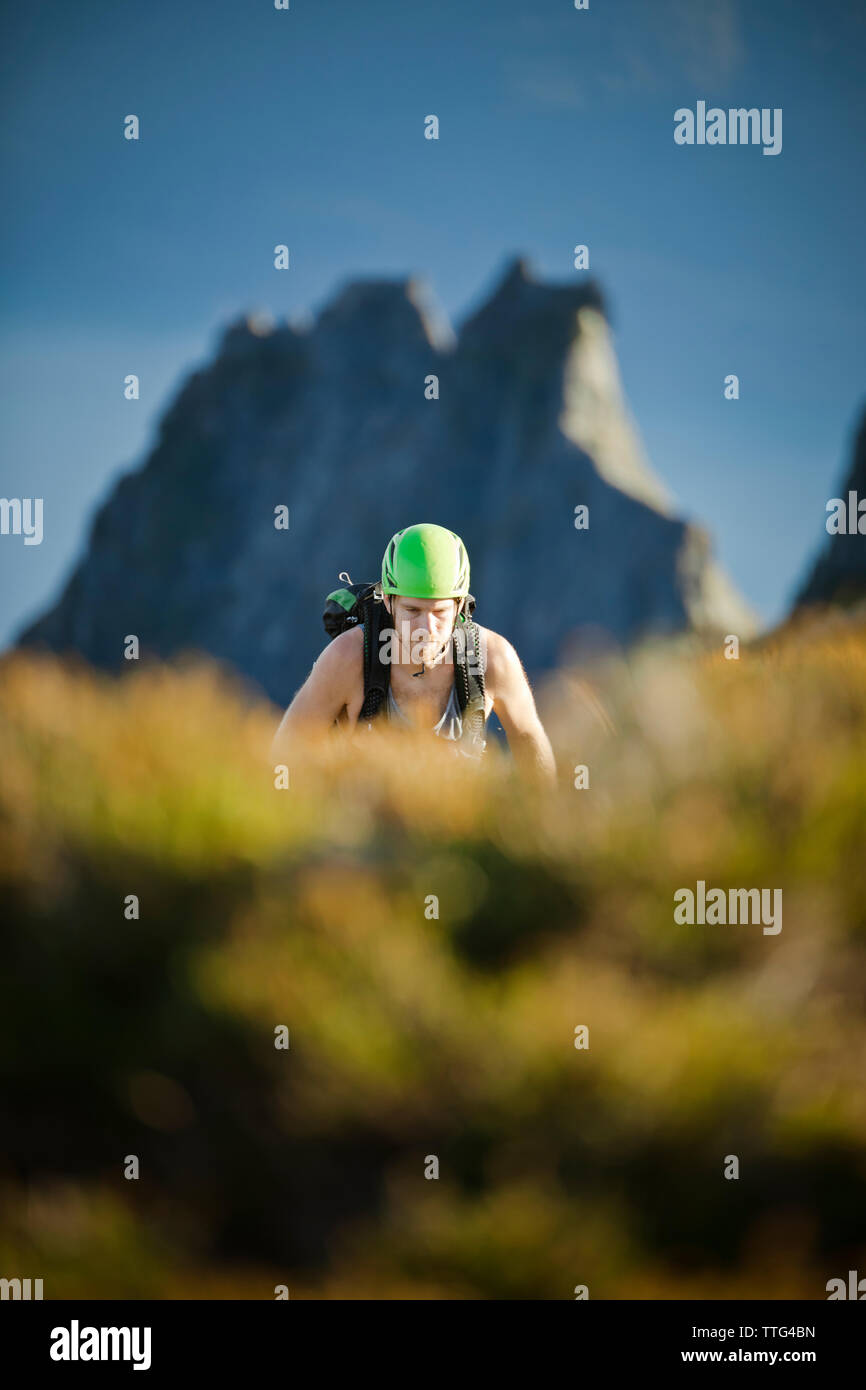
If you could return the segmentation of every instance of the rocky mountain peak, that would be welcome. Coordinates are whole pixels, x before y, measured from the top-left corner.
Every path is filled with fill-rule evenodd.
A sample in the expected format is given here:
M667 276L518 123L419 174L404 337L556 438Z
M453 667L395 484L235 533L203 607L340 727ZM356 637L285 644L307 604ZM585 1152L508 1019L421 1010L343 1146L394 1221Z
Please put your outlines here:
M588 278L575 285L549 285L534 279L527 258L517 257L508 263L499 282L480 308L466 319L460 328L459 341L463 350L472 350L487 345L506 353L513 348L522 358L529 356L522 341L523 335L532 347L543 350L546 363L567 350L577 331L576 315L580 309L590 306L605 315L606 310L601 290L595 281Z
M582 633L603 631L624 644L652 632L751 632L751 616L713 563L707 534L678 518L646 461L624 402L601 290L590 280L560 286L538 282L523 257L512 259L490 295L452 335L422 281L413 278L350 281L342 286L307 329L246 314L226 327L213 362L191 373L161 420L157 445L139 469L120 480L95 517L88 548L57 603L20 637L24 644L76 649L96 665L122 670L124 637L137 633L143 655L164 656L195 647L233 664L281 704L289 699L323 644L322 601L343 569L356 579L377 577L388 538L418 519L439 522L461 533L469 549L478 621L504 633L516 646L531 674L539 674L579 647ZM289 528L274 528L275 507L289 508ZM579 508L587 508L588 526L574 524Z

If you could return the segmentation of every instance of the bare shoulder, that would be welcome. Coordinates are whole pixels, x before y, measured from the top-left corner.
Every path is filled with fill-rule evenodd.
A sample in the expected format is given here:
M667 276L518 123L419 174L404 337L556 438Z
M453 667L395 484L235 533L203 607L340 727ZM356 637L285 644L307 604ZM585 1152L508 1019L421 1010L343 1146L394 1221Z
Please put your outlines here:
M315 666L329 672L344 671L348 673L363 667L364 634L362 625L358 625L348 629L329 642L316 659Z
M283 756L294 735L302 731L326 728L344 718L344 713L358 706L357 687L363 692L363 631L352 628L331 641L320 653L303 685L297 690L277 729L272 747L275 756Z
M287 713L294 719L303 717L336 719L342 710L352 704L358 687L363 691L363 628L355 627L346 631L335 638L320 652L306 680L295 696Z
M518 653L512 644L502 635L490 629L478 624L484 658L485 672L485 683L492 694L518 675L523 674L523 670Z
M349 629L332 639L320 653L313 666L307 682L317 690L339 693L347 702L359 682L363 688L363 664L364 642L363 629L360 625Z
M503 635L484 629L484 646L487 651L487 673L485 687L513 752L522 746L533 748L532 759L539 757L548 769L554 766L552 752L538 715L532 690L526 671L514 646Z

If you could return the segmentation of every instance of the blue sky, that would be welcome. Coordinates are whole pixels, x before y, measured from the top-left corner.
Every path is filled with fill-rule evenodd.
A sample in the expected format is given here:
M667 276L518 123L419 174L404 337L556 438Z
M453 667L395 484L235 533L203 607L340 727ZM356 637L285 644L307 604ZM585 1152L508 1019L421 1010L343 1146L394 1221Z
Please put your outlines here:
M334 0L292 0L289 11L275 11L270 0L150 0L143 6L34 0L2 6L0 172L6 197L0 236L1 495L45 497L45 537L40 547L0 536L0 643L53 598L85 542L89 519L115 477L144 460L161 415L188 372L208 359L227 321L246 311L269 310L276 318L315 313L347 277L420 274L453 323L474 307L518 252L542 278L571 281L573 245L584 242L609 302L625 390L652 463L685 514L708 525L730 575L766 622L780 617L822 537L826 500L837 492L866 390L864 201L866 6L853 0L590 0L589 11L574 11L572 0ZM783 108L783 152L767 158L758 147L680 147L673 140L674 110L708 105ZM134 111L143 125L139 143L122 139L122 119ZM133 371L141 377L142 400L124 401L123 377ZM439 142L423 140L423 119L432 112L441 119ZM725 401L722 381L732 371L740 378L740 400ZM273 269L273 246L290 245L291 270Z

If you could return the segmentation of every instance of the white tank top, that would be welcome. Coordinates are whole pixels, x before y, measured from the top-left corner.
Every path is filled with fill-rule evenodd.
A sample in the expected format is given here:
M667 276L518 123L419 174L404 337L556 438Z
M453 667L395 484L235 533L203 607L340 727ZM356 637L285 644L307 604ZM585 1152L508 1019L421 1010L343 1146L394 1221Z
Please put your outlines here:
M474 737L464 737L463 721L457 696L456 686L452 683L446 708L438 721L432 728L433 733L444 740L462 744L459 751L469 756L480 757L486 743ZM389 682L387 704L388 719L408 725L409 721L397 702Z

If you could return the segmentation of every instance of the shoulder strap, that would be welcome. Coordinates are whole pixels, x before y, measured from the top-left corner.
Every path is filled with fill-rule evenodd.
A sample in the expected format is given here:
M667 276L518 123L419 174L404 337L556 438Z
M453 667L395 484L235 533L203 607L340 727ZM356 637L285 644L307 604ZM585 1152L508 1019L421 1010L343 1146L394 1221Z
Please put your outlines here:
M372 587L370 593L365 596L363 608L364 655L364 699L358 720L368 721L380 714L385 705L390 682L390 665L381 661L381 650L380 633L391 624L391 619L383 602L375 597Z
M455 668L455 683L459 705L464 723L464 733L483 737L485 722L485 688L482 650L478 625L470 619L460 625L459 633L455 631L453 656Z
M480 634L477 624L468 619L453 636L453 656L457 697L466 732L476 731L482 738L485 724L485 686ZM363 600L364 659L364 697L359 719L368 722L381 713L386 704L390 681L390 664L382 662L380 634L392 624L384 603L375 597L372 590Z

